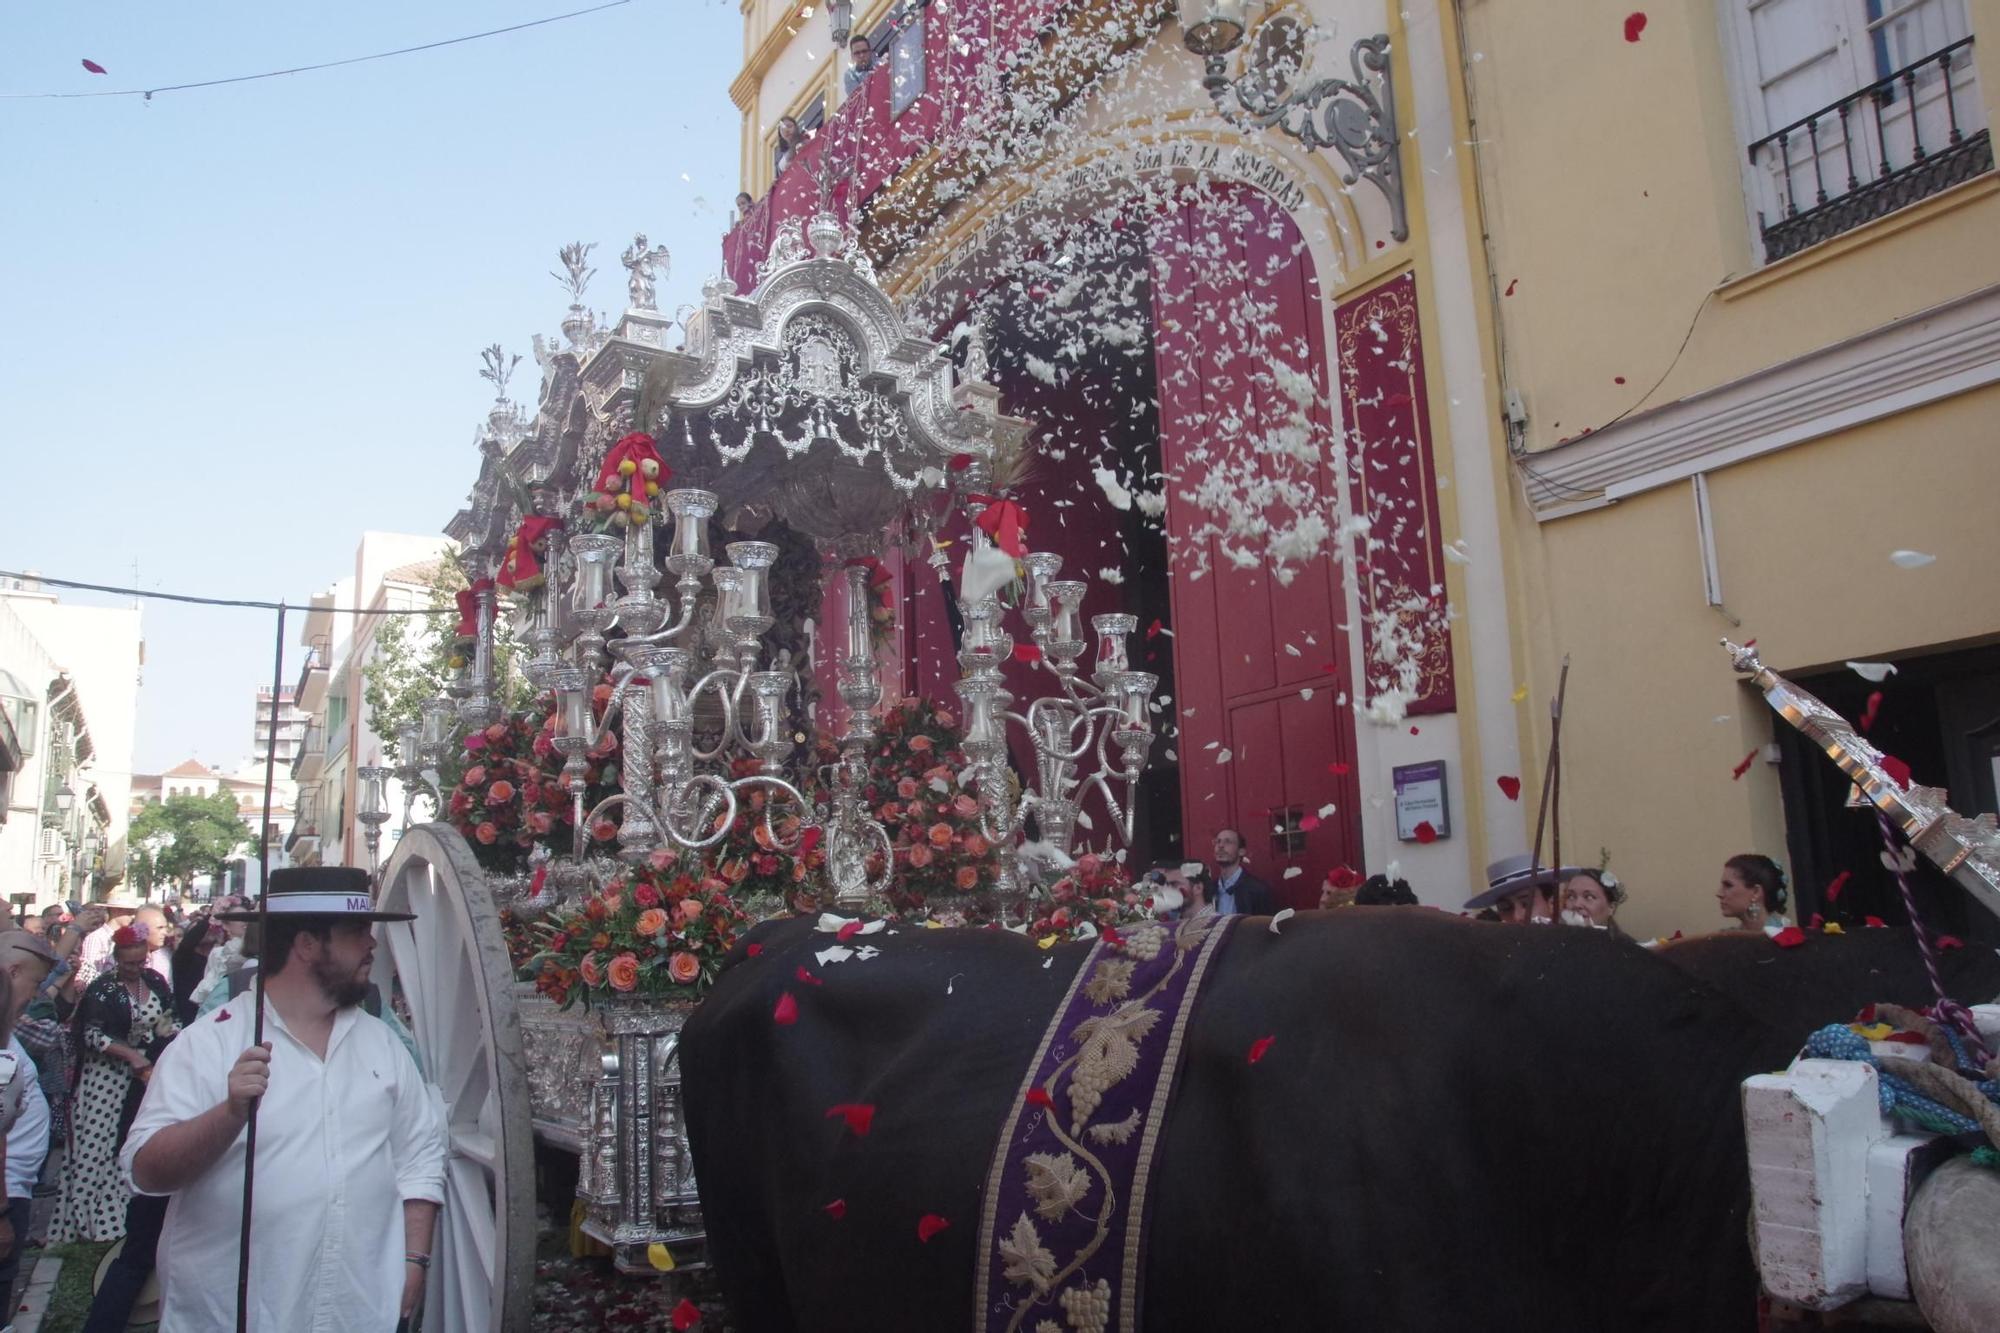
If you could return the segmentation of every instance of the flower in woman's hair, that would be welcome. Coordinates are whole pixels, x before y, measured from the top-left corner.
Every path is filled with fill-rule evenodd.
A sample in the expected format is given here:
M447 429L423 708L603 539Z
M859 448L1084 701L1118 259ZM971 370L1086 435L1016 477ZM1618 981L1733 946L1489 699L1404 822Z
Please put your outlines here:
M700 962L694 954L684 951L673 953L669 960L668 967L669 977L674 983L684 985L691 984L698 980L701 972Z

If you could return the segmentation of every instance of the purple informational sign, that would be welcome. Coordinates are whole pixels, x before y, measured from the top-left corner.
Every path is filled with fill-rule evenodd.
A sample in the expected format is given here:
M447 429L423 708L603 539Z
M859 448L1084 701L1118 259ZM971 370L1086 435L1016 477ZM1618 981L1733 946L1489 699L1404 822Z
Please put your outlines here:
M1394 767L1392 771L1398 838L1403 841L1417 841L1416 827L1421 823L1429 823L1439 839L1449 837L1451 832L1446 776L1446 762L1442 760Z

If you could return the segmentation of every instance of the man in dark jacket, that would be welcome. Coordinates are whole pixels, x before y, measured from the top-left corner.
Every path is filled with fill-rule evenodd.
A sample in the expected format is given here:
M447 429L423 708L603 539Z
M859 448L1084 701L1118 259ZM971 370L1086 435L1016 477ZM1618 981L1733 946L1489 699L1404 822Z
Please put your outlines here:
M1244 841L1240 831L1224 828L1216 834L1213 846L1215 867L1213 899L1218 912L1224 914L1270 915L1275 909L1272 887L1249 872L1243 864Z

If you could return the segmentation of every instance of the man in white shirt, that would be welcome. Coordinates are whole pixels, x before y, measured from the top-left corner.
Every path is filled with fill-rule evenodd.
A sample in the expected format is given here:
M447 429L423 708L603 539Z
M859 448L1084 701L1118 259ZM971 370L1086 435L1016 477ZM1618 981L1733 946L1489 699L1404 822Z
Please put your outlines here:
M254 1044L254 995L244 994L194 1023L162 1054L121 1156L139 1192L172 1196L158 1250L163 1305L160 1333L193 1333L233 1326L247 1118L258 1106L258 1155L250 1273L250 1327L257 1329L382 1333L421 1304L441 1193L448 1138L440 1100L386 1024L362 1011L373 955L372 922L413 918L373 911L366 872L342 867L287 868L271 873L263 944L266 1041Z
M78 969L82 987L87 988L96 977L110 968L113 949L112 938L118 929L130 923L142 906L136 896L121 891L110 894L100 905L105 910L105 920L83 939Z
M6 1079L0 1090L0 1132L4 1132L5 1212L0 1221L0 1301L12 1312L11 1290L18 1273L20 1255L28 1234L34 1189L48 1149L51 1116L31 1058L11 1029L57 960L45 940L24 931L0 931L0 978L4 978L4 1010L0 1010L0 1033L5 1039L0 1051L0 1075Z

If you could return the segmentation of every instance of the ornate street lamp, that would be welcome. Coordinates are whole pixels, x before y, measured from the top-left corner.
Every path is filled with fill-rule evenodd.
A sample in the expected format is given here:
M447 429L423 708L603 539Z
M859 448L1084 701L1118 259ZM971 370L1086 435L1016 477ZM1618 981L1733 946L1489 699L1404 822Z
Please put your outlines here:
M1381 190L1390 207L1392 236L1399 241L1408 237L1388 36L1381 34L1357 40L1349 54L1354 78L1308 78L1306 69L1313 30L1308 22L1290 13L1276 13L1259 26L1239 76L1229 76L1229 57L1244 40L1253 10L1262 0L1180 0L1184 45L1205 61L1204 87L1225 119L1243 129L1278 129L1314 149L1333 148L1348 166L1343 179L1349 186L1365 178Z
M852 0L831 0L828 7L832 41L836 50L844 48L848 41L852 30Z

